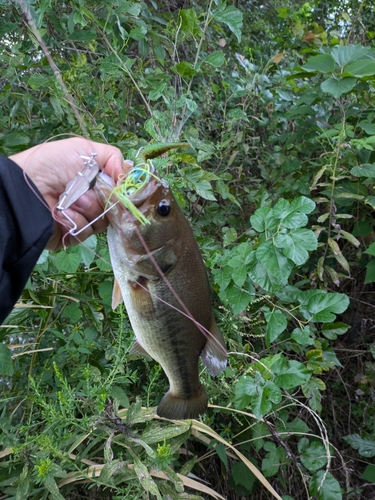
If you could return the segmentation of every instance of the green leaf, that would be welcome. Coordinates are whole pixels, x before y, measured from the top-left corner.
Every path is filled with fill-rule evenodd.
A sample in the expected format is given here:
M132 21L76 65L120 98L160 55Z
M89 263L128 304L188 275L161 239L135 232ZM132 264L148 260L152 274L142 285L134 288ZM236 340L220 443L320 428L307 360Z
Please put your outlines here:
M280 219L283 226L290 229L295 228L301 227L306 225L308 221L306 214L314 210L315 206L314 202L308 198L302 196L295 199L291 204L287 200L281 199L277 202L273 210L274 216Z
M375 439L371 436L363 438L359 434L354 434L348 435L343 438L352 448L357 450L360 455L364 457L369 458L375 457Z
M313 345L315 336L308 325L306 325L303 329L299 328L295 328L291 334L291 338L299 344L304 346Z
M112 268L109 251L108 248L103 248L105 249L102 249L97 252L99 256L95 261L96 265L98 266L100 270L105 271L110 271L113 269Z
M244 487L248 492L251 492L257 480L254 475L242 461L236 461L233 465L231 472L233 480L236 485L240 485Z
M342 495L340 485L337 480L333 477L331 473L323 470L319 470L316 475L311 478L309 486L310 493L318 499L316 500L342 500Z
M216 67L218 67L222 66L225 62L225 58L224 54L222 50L218 50L209 54L203 61L204 62L212 65Z
M338 45L334 47L331 51L331 55L339 66L343 67L352 62L366 55L369 51L371 47L364 47L358 44L359 45L354 45L342 46Z
M311 377L302 387L302 391L305 396L309 401L309 405L311 408L313 410L320 413L322 409L321 401L322 397L321 392L326 389L324 382L320 379L316 377Z
M308 198L304 196L300 196L295 199L291 202L291 210L293 211L297 211L301 212L305 214L309 214L314 211L314 210L316 206L315 202Z
M321 331L323 335L327 338L331 340L335 340L337 337L337 335L342 335L347 332L350 327L351 326L341 322L337 322L335 323L327 323L322 326Z
M66 306L63 312L63 316L69 318L71 323L76 323L80 320L82 316L82 312L78 304L74 302Z
M337 98L353 89L356 84L356 78L349 77L338 80L334 78L330 78L325 81L321 84L321 89Z
M182 424L178 425L162 426L158 425L152 426L144 431L141 438L145 443L150 444L161 442L165 439L171 439L187 432L190 430L190 424Z
M300 459L302 463L308 470L312 471L316 471L324 467L327 463L327 452L325 447L322 443L318 441L314 441L310 442L307 438L304 437L299 440L298 445L298 450L300 454Z
M219 442L219 443L216 444L215 449L216 452L224 466L226 471L228 470L228 458L226 453L226 449L224 445L224 444Z
M302 293L304 302L301 311L306 319L314 321L326 323L334 321L336 314L340 314L346 310L349 304L349 299L347 295L339 293L331 293L320 290L309 290Z
M0 343L0 375L3 376L9 376L13 375L13 367L11 351L5 344Z
M29 144L30 140L29 136L23 133L18 131L19 132L12 132L8 133L1 138L0 143L2 143L3 147L11 149L16 148L18 149L21 146L25 146Z
M75 273L77 269L81 262L81 259L79 253L79 249L75 249L62 250L58 252L55 256L55 264L58 270L63 272L70 273Z
M284 314L278 309L274 309L273 311L266 312L264 313L267 324L266 331L266 341L268 347L271 342L277 339L281 334L287 327L287 320Z
M213 15L214 19L227 25L231 31L236 35L239 44L241 41L241 34L243 23L243 16L242 12L233 6L229 5L224 8L225 9L221 8L214 12Z
M147 468L138 457L134 457L134 469L142 486L145 490L150 492L151 494L155 495L158 500L162 500L162 497L157 486L155 482L152 478Z
M361 59L355 61L345 68L345 72L349 73L356 77L372 76L375 75L375 61L370 59Z
M113 399L117 400L119 405L124 408L128 408L129 406L129 402L128 397L124 389L124 388L121 387L117 385L113 385L110 389L109 394Z
M361 166L357 166L352 168L351 171L352 176L361 177L375 178L375 164L362 164Z
M176 64L176 69L177 73L185 80L188 81L192 79L196 73L196 71L191 63L190 63L186 61L179 62L181 63Z
M281 359L272 366L273 371L276 376L274 380L275 384L284 389L289 390L304 384L309 380L311 376L311 372L301 363L295 360L288 360L285 358L279 358Z
M179 12L179 22L181 26L181 31L191 34L193 37L202 36L203 33L200 27L196 12L192 9L181 9Z
M312 230L301 228L293 229L288 233L284 234L280 232L275 239L275 245L278 247L283 249L283 254L291 260L297 265L301 265L306 262L309 256L308 251L311 250L316 250L317 246L317 238Z
M287 283L288 279L293 268L292 262L285 257L273 244L271 240L264 242L260 244L255 253L256 257L264 266L267 270L267 272L273 275L279 284L283 285Z
M371 464L367 465L363 473L360 477L360 478L370 482L375 483L375 465L374 465Z
M79 247L80 251L80 258L86 267L89 267L90 265L96 257L95 250L96 252L97 243L97 239L96 235L92 235L84 241Z
M274 216L273 210L269 207L262 207L257 209L254 214L250 217L250 221L253 227L256 231L261 232L272 229L276 227L278 221Z
M371 244L364 252L366 254L368 254L372 256L375 256L375 242Z
M147 30L146 26L142 25L140 25L130 31L129 33L129 37L137 41L139 41L146 38L147 32Z
M263 447L268 452L265 457L262 461L262 471L265 477L270 477L276 475L279 469L281 464L285 461L285 454L284 450L280 447L276 447L275 443L270 442L266 442Z
M238 314L245 310L251 301L252 297L248 290L240 288L235 285L231 285L226 289L225 296L232 308L234 314Z
M258 393L251 398L251 409L255 416L260 419L266 414L272 410L273 404L279 404L282 398L282 395L280 389L276 384L271 381L266 381L265 385L258 384Z
M234 404L237 409L245 409L249 404L251 400L251 396L255 395L257 392L257 386L254 379L251 377L246 375L241 377L240 377L235 385L234 396Z
M371 123L367 121L362 121L357 125L368 134L371 135L375 135L375 123Z
M306 64L301 67L305 70L309 72L313 72L317 71L323 73L332 73L335 69L335 62L333 58L330 54L323 54L321 55L313 56L308 59Z

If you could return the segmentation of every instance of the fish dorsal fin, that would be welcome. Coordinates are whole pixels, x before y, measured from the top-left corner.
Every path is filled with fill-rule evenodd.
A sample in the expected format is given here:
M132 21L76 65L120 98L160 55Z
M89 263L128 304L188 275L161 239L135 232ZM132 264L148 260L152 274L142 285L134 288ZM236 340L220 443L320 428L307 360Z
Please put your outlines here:
M224 338L222 333L216 323L214 316L212 315L211 321L210 332L212 336L208 337L206 344L201 354L202 361L205 366L209 372L212 376L216 376L224 370L227 365L227 353Z
M136 339L129 351L129 354L133 354L146 356L151 358L151 357L148 353L140 344Z
M121 289L119 284L117 280L115 278L114 283L114 284L112 296L112 309L114 310L123 300Z

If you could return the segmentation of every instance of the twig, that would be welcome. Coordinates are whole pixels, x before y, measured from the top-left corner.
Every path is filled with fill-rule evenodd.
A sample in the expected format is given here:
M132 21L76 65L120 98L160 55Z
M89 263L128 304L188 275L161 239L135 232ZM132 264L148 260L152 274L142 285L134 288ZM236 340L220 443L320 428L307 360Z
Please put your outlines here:
M16 0L23 13L25 19L32 34L40 46L47 59L56 79L60 86L64 94L67 101L71 107L83 134L88 140L90 136L88 132L72 96L69 92L62 78L61 73L59 69L53 60L49 51L46 45L43 40L41 35L24 0Z

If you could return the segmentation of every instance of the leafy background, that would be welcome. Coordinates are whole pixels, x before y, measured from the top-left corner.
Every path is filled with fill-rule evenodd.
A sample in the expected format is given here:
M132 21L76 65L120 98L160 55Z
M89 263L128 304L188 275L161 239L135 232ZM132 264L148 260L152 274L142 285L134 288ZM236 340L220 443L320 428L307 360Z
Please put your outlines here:
M124 308L113 312L110 306L113 280L105 236L89 238L83 246L53 254L44 251L19 303L0 330L1 412L0 445L0 490L4 499L236 498L330 499L371 499L375 496L374 302L375 260L374 222L375 134L374 84L375 80L375 11L370 0L234 2L211 0L204 4L193 1L35 1L0 2L0 83L0 151L7 155L70 132L117 145L128 158L141 146L153 140L188 140L190 149L157 161L157 166L171 184L190 221L210 273L215 312L230 351L228 369L214 381L203 370L201 375L210 397L210 410L199 420L172 423L156 418L155 407L168 387L159 365L127 355L133 336Z

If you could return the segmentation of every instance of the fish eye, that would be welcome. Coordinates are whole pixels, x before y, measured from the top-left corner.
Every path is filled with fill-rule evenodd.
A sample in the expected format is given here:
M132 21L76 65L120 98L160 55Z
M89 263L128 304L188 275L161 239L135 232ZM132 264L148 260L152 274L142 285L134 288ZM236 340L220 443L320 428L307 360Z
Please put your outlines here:
M169 215L171 209L170 204L167 200L163 199L165 200L161 200L157 208L157 212L159 215L164 217Z

